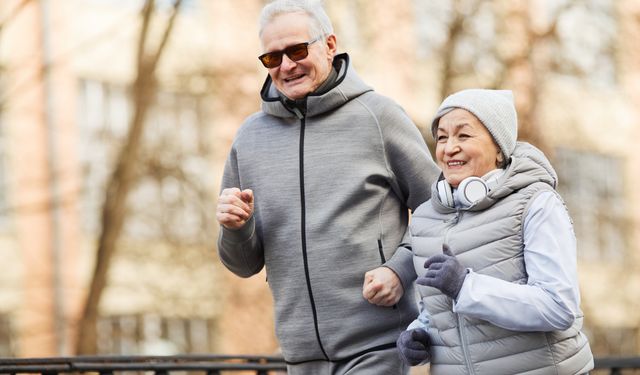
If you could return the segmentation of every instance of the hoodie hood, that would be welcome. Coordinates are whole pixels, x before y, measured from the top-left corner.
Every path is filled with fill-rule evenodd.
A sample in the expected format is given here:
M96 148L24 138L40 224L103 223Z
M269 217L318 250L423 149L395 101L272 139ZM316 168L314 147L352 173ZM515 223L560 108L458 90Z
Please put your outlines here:
M516 159L520 159L516 166L518 168L513 171L513 174L522 173L526 173L537 181L549 184L553 189L557 189L558 177L550 162L541 150L530 144L525 142L517 142L515 149L511 157Z
M303 101L298 105L305 108L306 117L311 117L323 114L341 106L345 103L373 89L362 81L356 73L350 63L348 54L344 53L334 56L333 66L337 73L337 78L331 87L323 89L321 94L312 93L303 99L295 102ZM286 99L276 88L270 76L267 76L260 93L262 101L262 111L270 115L284 118L297 116L292 108L290 104L285 103Z

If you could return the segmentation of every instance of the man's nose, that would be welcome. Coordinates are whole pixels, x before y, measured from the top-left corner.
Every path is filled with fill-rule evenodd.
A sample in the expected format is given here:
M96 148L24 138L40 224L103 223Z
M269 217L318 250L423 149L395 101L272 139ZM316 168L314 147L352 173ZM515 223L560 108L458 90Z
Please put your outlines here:
M280 67L281 70L288 70L296 66L297 64L296 62L291 59L285 54L283 54L282 59L282 61Z

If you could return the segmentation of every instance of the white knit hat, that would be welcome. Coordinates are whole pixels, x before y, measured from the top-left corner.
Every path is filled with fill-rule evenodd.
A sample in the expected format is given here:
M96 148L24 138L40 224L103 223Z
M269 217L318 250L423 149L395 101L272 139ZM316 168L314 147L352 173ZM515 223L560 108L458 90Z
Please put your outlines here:
M435 139L440 118L455 108L462 108L474 114L488 130L501 150L506 160L508 160L513 152L516 144L518 123L512 90L467 89L460 91L449 96L442 102L432 122L432 133Z

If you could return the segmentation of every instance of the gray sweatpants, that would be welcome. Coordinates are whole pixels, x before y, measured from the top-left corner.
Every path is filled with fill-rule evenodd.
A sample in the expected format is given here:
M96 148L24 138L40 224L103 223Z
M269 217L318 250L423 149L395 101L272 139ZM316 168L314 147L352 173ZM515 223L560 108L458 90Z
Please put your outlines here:
M396 348L370 352L345 362L314 361L293 365L287 365L287 375L388 375L407 375L410 368L401 361Z

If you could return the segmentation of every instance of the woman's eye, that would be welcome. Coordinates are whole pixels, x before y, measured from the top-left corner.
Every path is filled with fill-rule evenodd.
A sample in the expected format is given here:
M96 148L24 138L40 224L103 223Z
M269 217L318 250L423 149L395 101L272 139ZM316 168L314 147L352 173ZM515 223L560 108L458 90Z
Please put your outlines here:
M446 141L447 139L447 137L443 135L438 135L436 141L437 139L437 143L438 142Z

